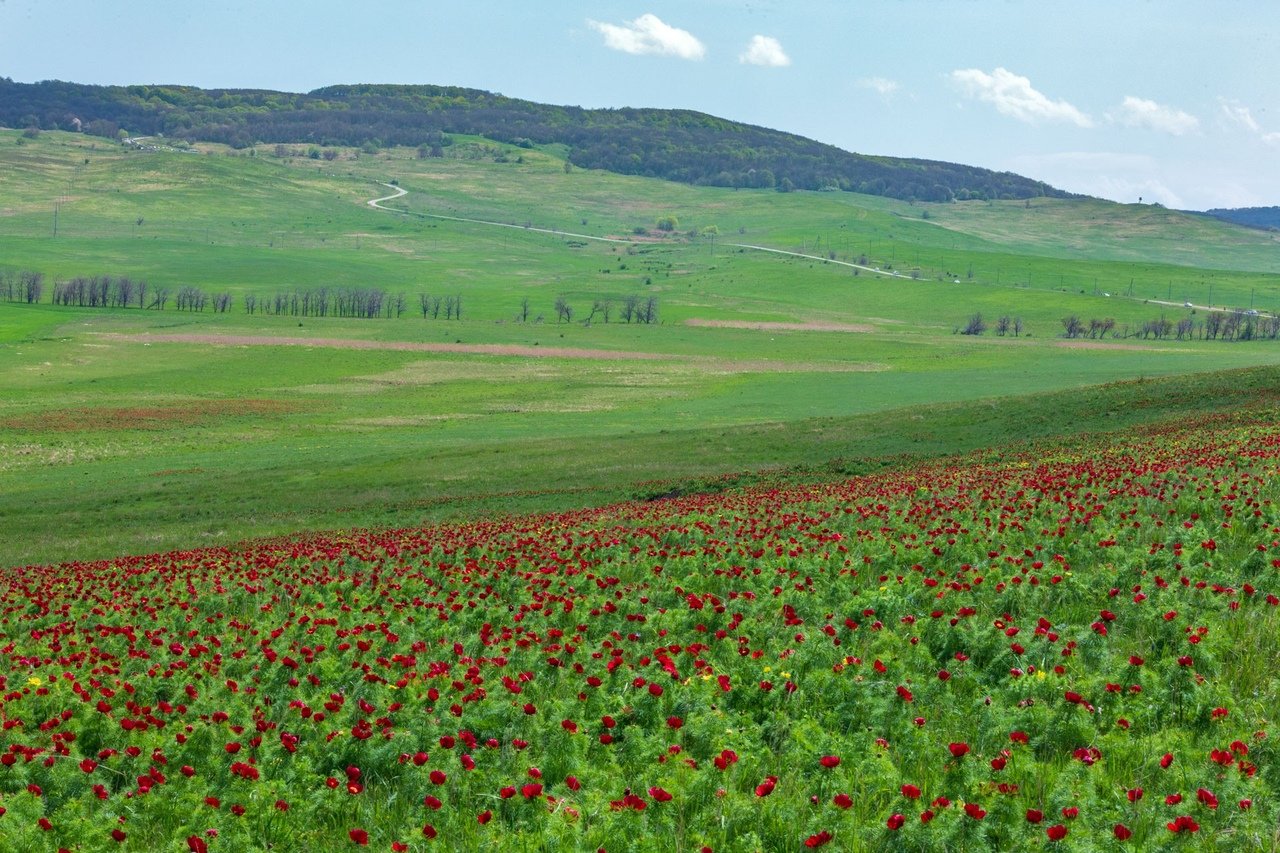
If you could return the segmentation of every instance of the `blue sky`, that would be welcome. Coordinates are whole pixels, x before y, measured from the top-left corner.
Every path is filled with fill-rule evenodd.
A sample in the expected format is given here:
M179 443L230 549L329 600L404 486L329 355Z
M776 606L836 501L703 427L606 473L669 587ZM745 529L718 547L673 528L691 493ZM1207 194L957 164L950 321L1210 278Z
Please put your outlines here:
M924 157L1015 171L1069 190L1130 202L1142 199L1188 209L1280 203L1280 2L1239 0L1058 0L599 0L449 0L0 0L0 75L24 82L53 79L105 84L164 83L303 91L340 82L432 83L473 87L543 102L598 107L640 106L686 108L801 134L860 153Z

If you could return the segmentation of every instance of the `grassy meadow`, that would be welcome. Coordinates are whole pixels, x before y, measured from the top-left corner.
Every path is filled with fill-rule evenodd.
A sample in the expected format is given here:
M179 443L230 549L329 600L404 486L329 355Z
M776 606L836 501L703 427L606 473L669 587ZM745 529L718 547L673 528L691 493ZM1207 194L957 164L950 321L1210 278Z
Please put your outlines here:
M72 134L0 132L0 271L36 270L48 277L43 304L0 303L0 566L183 548L297 531L359 526L407 526L431 519L562 508L720 485L715 478L837 476L904 460L1271 402L1280 370L1280 341L1062 340L1062 317L1111 318L1120 332L1162 316L1203 318L1207 306L1280 310L1280 249L1272 235L1147 206L1052 201L919 205L849 194L722 190L568 168L555 151L524 150L459 136L444 158L419 159L414 150L337 151L333 160L309 158L306 148L139 150ZM228 313L65 307L48 304L54 280L106 274L233 295ZM319 287L376 288L407 296L404 316L374 319L247 314L244 298ZM975 312L1021 319L1021 335L956 335ZM658 300L658 323L620 323L618 308L629 297ZM462 319L423 318L421 294L461 299ZM382 211L367 206L392 181L409 192ZM613 305L611 322L582 322L605 301ZM557 322L557 298L574 307L573 322ZM655 229L664 216L679 222L671 233Z

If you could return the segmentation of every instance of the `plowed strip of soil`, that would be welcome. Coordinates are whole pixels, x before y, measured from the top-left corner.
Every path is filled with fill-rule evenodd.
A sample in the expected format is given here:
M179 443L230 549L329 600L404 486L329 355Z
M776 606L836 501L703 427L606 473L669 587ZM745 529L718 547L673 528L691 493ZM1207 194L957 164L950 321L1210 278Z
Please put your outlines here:
M168 405L63 409L0 419L0 428L38 432L104 431L119 430L162 430L174 427L191 426L228 417L279 414L295 410L297 406L272 400L256 399L198 401Z
M123 341L149 343L193 343L226 346L302 346L324 348L367 350L385 350L541 358L663 361L694 366L712 372L744 373L801 372L875 372L889 369L886 364L867 362L793 362L778 360L746 360L631 351L618 351L563 347L547 347L509 344L463 344L361 340L357 339L194 334L103 334L104 338Z
M1134 351L1144 351L1148 352L1172 348L1168 347L1117 343L1093 340L1063 340L1056 342L1056 346L1065 348L1078 349L1105 350Z
M550 357L601 360L663 360L677 357L658 353L600 350L566 347L551 347L505 344L471 344L364 340L358 339L238 335L179 334L145 334L141 335L108 335L114 339L150 343L200 343L223 346L299 346L323 348L362 350L384 350L492 355L499 356Z

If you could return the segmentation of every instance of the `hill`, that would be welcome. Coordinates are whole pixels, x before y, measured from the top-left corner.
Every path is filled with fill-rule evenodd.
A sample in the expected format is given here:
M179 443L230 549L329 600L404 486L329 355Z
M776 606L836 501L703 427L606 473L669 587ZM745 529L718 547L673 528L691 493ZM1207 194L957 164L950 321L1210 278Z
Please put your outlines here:
M438 154L453 134L476 135L522 147L563 144L573 165L694 184L733 187L854 191L893 198L936 201L1071 196L1023 176L944 162L857 154L798 136L691 111L650 109L588 109L540 104L479 90L444 86L374 85L331 86L303 94L258 90L210 90L181 86L93 86L57 81L23 84L0 78L0 126L74 130L114 138L122 129L130 134L222 143L241 149L257 143L310 144L324 146L421 146Z
M1271 229L1280 229L1280 205L1269 207L1236 208L1228 209L1212 209L1205 211L1208 216L1254 228Z

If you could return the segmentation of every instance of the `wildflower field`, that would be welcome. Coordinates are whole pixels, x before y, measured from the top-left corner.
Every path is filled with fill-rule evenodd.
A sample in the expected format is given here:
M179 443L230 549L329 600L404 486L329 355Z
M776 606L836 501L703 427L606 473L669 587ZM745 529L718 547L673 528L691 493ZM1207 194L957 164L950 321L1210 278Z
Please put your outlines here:
M242 546L11 570L3 574L0 613L0 839L13 850L650 850L1275 850L1280 763L1272 718L1280 704L1280 516L1276 508L1280 434L1263 411L959 459L814 487L748 491L462 525L291 538Z

